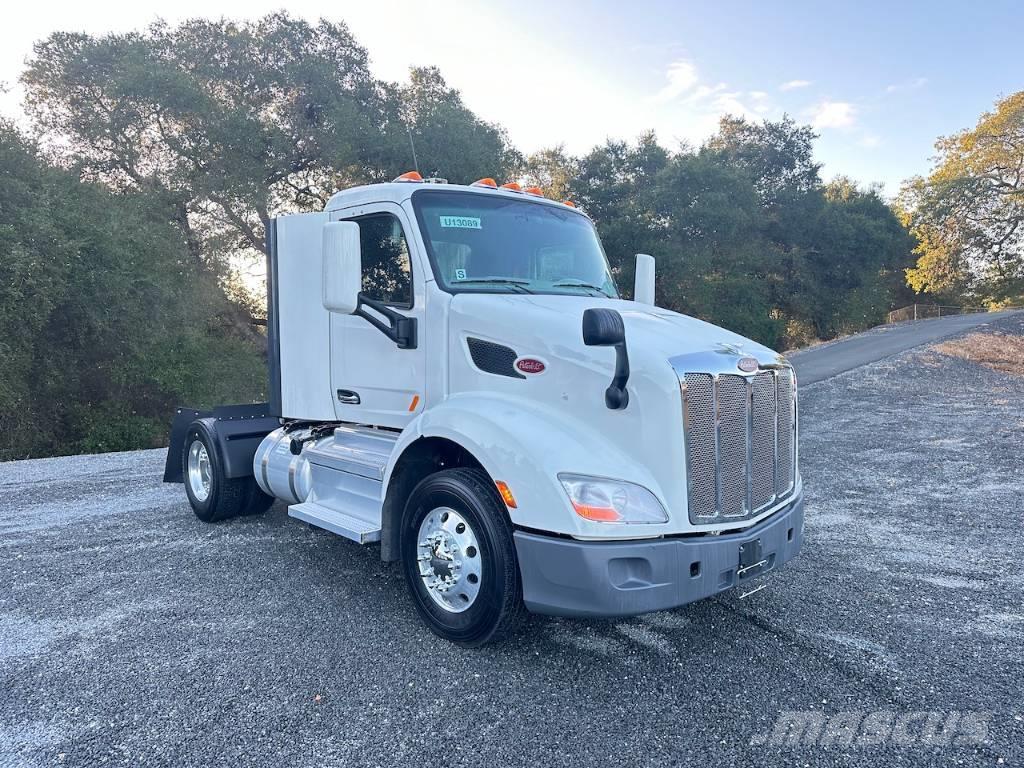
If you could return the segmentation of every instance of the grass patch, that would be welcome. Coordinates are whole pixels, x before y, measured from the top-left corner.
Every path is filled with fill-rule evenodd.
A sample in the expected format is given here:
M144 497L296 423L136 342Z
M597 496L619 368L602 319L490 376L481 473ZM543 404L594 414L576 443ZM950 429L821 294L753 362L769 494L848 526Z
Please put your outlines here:
M977 332L958 339L948 341L935 345L932 349L941 354L970 361L994 370L1015 375L1024 376L1024 337L994 332L985 333Z

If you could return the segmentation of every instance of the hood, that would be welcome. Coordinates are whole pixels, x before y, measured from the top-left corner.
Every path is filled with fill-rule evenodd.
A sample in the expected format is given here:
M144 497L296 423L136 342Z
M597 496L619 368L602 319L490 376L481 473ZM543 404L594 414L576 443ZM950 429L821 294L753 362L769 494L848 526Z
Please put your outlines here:
M725 350L734 355L755 357L763 365L780 363L781 356L765 346L740 335L698 319L669 310L624 300L582 296L459 293L453 297L452 308L456 314L468 319L467 326L489 334L493 338L507 338L528 342L528 337L536 335L554 353L565 352L574 357L582 348L582 319L585 309L606 308L618 311L623 318L630 359L653 358L663 361L692 354Z

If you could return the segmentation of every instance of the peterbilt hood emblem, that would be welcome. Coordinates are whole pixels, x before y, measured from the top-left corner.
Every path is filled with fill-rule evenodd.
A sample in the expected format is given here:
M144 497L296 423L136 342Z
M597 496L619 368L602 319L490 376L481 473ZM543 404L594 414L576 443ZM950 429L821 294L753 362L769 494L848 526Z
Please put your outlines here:
M515 368L525 374L537 375L543 373L546 369L546 364L540 359L529 357L520 357L514 363Z
M737 368L744 373L751 373L757 370L759 366L758 361L752 357L746 356L739 359L737 363Z

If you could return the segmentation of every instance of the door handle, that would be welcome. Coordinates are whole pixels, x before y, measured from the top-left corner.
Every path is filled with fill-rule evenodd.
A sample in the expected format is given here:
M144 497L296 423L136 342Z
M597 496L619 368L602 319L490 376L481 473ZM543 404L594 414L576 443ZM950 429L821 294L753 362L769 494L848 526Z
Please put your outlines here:
M337 399L344 404L359 405L361 401L359 394L351 390L341 389L337 389Z

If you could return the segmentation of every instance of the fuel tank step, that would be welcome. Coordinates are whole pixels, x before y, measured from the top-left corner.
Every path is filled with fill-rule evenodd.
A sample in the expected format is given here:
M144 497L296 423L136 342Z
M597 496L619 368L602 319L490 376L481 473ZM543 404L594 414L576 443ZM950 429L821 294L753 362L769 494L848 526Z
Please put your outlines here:
M381 533L379 518L375 521L362 519L340 511L326 507L316 502L308 501L301 504L292 505L288 509L289 516L295 518L337 534L361 544L365 544L379 541Z
M399 433L363 427L340 426L333 432L333 439L321 441L305 450L304 454L308 461L337 470L382 482L385 469L399 437Z

